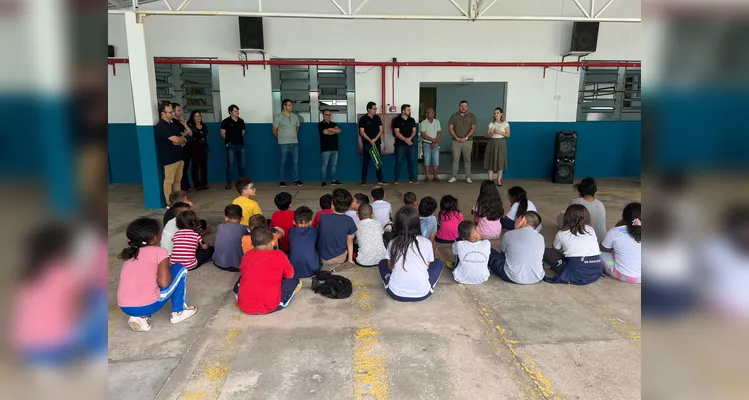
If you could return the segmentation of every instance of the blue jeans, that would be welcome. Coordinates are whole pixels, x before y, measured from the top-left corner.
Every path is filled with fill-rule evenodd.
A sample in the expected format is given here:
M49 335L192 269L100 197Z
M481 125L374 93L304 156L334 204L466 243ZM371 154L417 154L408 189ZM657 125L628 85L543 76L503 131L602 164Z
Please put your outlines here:
M427 299L433 293L433 289L437 282L444 267L443 260L437 259L431 263L428 268L429 281L432 289L426 296L419 298L406 298L395 295L388 287L389 281L391 276L391 272L388 266L388 260L383 259L378 266L381 277L386 289L387 293L395 300L403 302L415 302Z
M404 144L402 145L397 145L395 148L396 157L395 164L394 179L397 181L400 175L400 169L401 163L404 157L407 158L408 173L409 179L416 180L415 175L415 158L413 150L414 150L415 146L409 146Z
M300 280L296 275L291 278L287 279L282 279L281 286L281 298L279 306L276 310L270 312L280 311L288 306L296 293L296 289L300 282ZM237 299L240 284L241 280L241 275L235 284L232 290Z
M321 156L322 164L322 181L326 183L327 172L327 168L330 163L330 174L333 182L338 180L337 171L338 151L327 151L322 153L322 158Z
M503 280L510 283L516 283L505 273L505 267L506 257L504 252L499 252L495 249L491 249L488 265L489 270L498 276Z
M439 166L439 146L435 146L433 149L429 143L423 143L423 152L424 166Z
M298 166L299 144L279 144L281 160L280 163L280 180L283 181L285 177L284 168L288 160L290 159L292 168L292 175L293 181L299 181Z
M160 310L167 300L171 299L172 312L182 312L186 307L186 281L187 271L182 264L172 264L170 269L172 281L168 287L160 290L160 296L157 301L149 305L137 307L121 307L121 310L128 315L138 317L150 316Z
M226 173L226 182L230 184L233 180L232 177L232 173L234 166L238 164L239 172L239 177L243 177L246 176L245 171L245 150L243 145L227 144L226 147L226 156L227 160Z

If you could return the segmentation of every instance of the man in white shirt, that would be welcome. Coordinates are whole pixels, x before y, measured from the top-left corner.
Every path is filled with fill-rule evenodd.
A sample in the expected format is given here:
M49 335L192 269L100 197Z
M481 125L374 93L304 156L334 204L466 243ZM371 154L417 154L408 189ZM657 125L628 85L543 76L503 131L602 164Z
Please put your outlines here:
M515 229L505 233L501 244L501 253L493 251L489 263L489 269L505 281L518 284L533 284L541 281L545 275L543 267L543 257L545 249L544 238L536 229L541 223L541 216L536 211L527 211L516 218L515 223Z
M435 118L435 110L431 107L426 108L426 119L422 121L419 126L424 159L426 183L433 181L439 182L438 174L439 158L439 141L441 134L441 125L439 120ZM430 180L430 166L434 177Z

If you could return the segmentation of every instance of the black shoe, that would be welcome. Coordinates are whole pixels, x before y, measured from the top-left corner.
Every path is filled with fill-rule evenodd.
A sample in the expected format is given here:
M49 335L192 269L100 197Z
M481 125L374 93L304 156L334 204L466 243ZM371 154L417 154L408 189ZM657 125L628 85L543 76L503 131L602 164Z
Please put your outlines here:
M298 180L293 183L297 186L303 186L303 183L299 180Z
M281 181L279 184L279 186L283 188L287 187L287 185L285 181Z
M388 182L383 180L379 181L377 183L382 186L387 186L388 184Z
M419 184L419 182L418 181L413 179L409 179L409 183L412 184Z
M233 186L229 183L227 183L225 187L226 190L230 190L232 187Z
M362 181L360 186L363 187L365 187L367 185L367 181Z
M327 187L327 185L328 187L327 182L322 182L322 186L321 184L322 187Z
M335 180L331 182L331 185L335 186L339 186L343 184L340 181L336 180Z
M393 182L394 185L399 185L399 181L395 180Z

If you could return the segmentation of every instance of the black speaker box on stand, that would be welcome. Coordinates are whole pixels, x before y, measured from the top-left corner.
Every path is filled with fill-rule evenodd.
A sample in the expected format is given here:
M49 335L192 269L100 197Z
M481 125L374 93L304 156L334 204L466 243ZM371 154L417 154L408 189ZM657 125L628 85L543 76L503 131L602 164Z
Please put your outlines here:
M555 134L555 141L554 162L552 179L554 183L561 183L572 184L574 180L574 173L577 147L578 135L575 131L560 131Z

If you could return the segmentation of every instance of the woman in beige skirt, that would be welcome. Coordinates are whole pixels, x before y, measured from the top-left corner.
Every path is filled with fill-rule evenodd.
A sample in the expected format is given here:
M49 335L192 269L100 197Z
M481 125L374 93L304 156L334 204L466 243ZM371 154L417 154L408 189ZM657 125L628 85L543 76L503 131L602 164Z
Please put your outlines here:
M488 172L488 176L489 180L493 180L494 173L497 173L497 185L502 187L502 174L507 166L507 155L506 138L510 138L510 127L508 122L506 122L505 116L502 108L498 107L494 111L494 116L493 121L489 124L486 136L489 140L485 151L484 160L484 167Z

